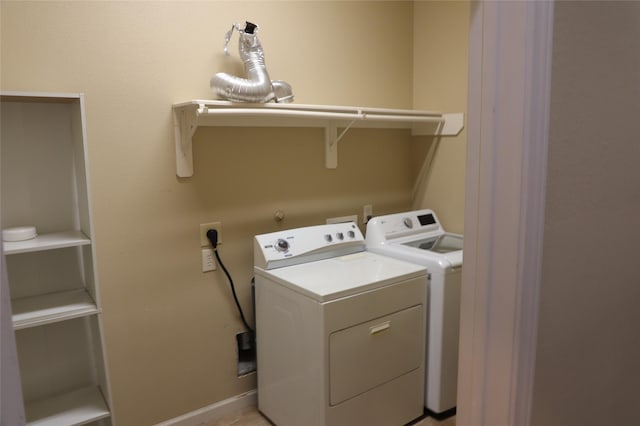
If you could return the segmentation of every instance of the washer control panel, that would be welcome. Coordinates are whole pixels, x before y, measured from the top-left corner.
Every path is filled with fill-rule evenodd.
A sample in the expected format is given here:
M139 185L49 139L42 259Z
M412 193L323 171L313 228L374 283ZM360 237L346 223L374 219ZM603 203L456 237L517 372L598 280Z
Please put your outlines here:
M367 229L367 239L371 239L369 235L371 233L374 238L380 242L390 239L418 233L422 234L432 232L444 232L435 214L432 210L421 210L375 217L368 222Z
M364 237L358 227L352 222L321 225L299 228L254 236L254 265L264 269L268 269L348 254L360 251L364 251L365 247Z

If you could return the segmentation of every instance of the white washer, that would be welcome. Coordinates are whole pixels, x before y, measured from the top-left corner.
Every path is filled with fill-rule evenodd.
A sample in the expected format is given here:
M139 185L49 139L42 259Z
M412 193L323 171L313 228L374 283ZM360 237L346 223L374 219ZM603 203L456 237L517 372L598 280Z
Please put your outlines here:
M432 210L420 210L375 217L367 223L366 240L367 250L395 258L426 266L429 273L427 327L427 345L425 406L434 413L441 413L456 406L461 279L463 259L463 235L446 233Z
M424 382L425 308L427 278L424 267L365 251L365 238L354 223L340 223L294 229L256 236L254 240L258 396L258 409L278 426L349 425L389 426L406 424L423 414Z

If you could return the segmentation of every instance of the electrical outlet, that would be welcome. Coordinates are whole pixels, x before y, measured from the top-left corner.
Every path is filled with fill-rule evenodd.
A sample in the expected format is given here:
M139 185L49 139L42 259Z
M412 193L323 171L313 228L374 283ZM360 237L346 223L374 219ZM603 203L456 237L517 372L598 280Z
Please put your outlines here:
M202 251L202 272L207 272L216 270L216 263L214 257L214 253L213 249L209 248L203 248Z
M211 229L217 230L218 236L218 245L222 244L221 231L221 222L210 222L212 223L200 224L200 233L201 247L206 247L211 245L209 240L206 235L207 231Z
M373 214L372 209L372 205L364 205L363 208L363 224L367 224L368 220L372 218Z

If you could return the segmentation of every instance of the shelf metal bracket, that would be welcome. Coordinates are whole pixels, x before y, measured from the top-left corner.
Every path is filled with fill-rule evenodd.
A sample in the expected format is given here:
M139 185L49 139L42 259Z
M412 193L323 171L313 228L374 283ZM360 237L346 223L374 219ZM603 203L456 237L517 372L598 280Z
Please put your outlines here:
M336 126L327 125L324 130L325 134L325 167L328 168L333 169L337 168L337 128Z
M333 125L329 125L325 126L325 167L331 169L337 168L338 158L338 143L346 133L358 119L354 119L345 127L339 135L337 132L337 126Z
M192 138L198 126L198 110L195 106L185 108L173 109L173 115L174 133L176 156L176 173L178 177L189 177L193 176L193 163Z

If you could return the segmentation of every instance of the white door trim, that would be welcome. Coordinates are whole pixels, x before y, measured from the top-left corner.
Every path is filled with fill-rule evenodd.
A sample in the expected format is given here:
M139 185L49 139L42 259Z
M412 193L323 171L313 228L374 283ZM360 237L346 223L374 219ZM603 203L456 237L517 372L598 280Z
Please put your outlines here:
M528 426L530 418L535 360L538 302L544 224L546 161L547 156L553 15L554 1L517 2L485 1L472 3L470 34L468 125L464 263L461 320L457 425L503 425Z

